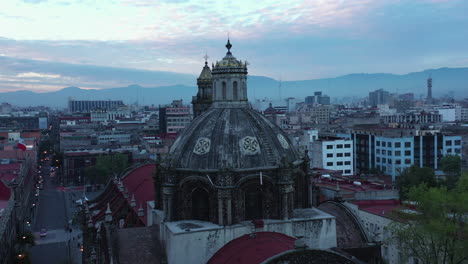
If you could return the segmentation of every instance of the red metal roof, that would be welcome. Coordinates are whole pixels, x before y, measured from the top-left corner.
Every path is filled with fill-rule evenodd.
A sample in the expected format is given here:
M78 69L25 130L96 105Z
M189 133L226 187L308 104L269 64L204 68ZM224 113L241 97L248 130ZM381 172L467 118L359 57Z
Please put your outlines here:
M401 207L400 202L399 200L392 199L390 200L362 200L352 201L351 203L358 205L359 209L370 213L385 217L388 217L388 214L392 212L395 208Z
M130 200L133 193L134 194L137 206L133 209L137 212L141 204L145 212L145 217L140 217L143 222L147 225L146 208L146 202L155 200L155 193L153 180L152 178L155 172L156 166L155 164L147 164L137 168L133 170L125 176L122 180L123 185L128 189L130 197L129 196Z
M259 232L251 237L252 234L245 235L231 241L215 253L208 262L208 264L232 264L236 263L249 264L255 264L260 263L271 257L288 250L294 249L294 244L295 238L280 233L272 232Z
M10 199L11 191L12 190L8 187L6 185L3 181L0 180L0 200L7 201Z

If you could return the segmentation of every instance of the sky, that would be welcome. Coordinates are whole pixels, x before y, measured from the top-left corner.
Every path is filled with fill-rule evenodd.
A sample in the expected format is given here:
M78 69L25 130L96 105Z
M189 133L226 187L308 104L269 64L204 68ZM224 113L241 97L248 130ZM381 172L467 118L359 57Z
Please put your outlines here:
M305 0L274 1L270 0L158 0L8 0L0 2L0 91L23 89L42 91L55 90L64 85L74 85L86 88L100 88L126 84L107 78L84 76L72 71L77 65L91 69L95 66L136 69L144 71L163 71L196 75L201 71L206 53L210 62L223 59L228 33L233 45L232 52L239 59L250 61L249 74L258 75L284 80L301 80L331 77L354 73L389 73L400 74L444 67L468 67L468 1L460 0Z

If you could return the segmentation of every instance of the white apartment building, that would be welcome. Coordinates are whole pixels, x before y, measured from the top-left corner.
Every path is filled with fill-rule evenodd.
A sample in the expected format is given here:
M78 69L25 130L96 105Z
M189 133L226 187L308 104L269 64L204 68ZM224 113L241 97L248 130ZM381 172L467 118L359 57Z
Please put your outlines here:
M348 139L343 139L333 138L331 139L320 139L313 142L311 153L312 151L311 165L312 167L328 169L329 170L341 171L343 175L354 175L354 166L353 164L354 160L353 153L354 153L352 140Z
M462 140L461 136L450 136L444 135L443 138L442 155L457 155L461 157L462 153Z
M395 180L395 176L399 174L403 169L411 166L414 162L414 137L388 137L376 136L375 139L375 161L376 168L380 170L386 174L392 175L392 179Z

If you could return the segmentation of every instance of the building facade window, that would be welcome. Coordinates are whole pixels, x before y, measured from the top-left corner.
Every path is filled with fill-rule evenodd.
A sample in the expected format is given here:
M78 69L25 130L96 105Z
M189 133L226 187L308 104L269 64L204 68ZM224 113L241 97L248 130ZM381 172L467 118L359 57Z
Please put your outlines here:
M233 100L238 100L238 85L237 81L234 81L233 84Z
M222 82L222 100L226 100L227 94L226 82Z

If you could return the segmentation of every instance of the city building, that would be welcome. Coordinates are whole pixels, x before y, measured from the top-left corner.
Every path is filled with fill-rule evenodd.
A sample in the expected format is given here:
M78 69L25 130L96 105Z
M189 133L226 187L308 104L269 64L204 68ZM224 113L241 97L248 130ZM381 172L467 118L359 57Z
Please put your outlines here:
M401 124L405 123L410 124L421 124L438 123L442 122L443 117L444 116L435 111L431 112L420 111L422 112L400 113L389 115L382 115L380 116L382 123L386 124L395 123Z
M190 107L184 106L182 100L174 100L170 106L162 107L159 108L159 127L161 132L166 133L178 133L183 130L187 126L188 126L193 118Z
M311 151L312 155L311 160L311 167L316 168L323 168L329 170L338 171L342 173L342 175L354 175L354 155L353 144L352 140L348 139L344 139L329 137L326 138L319 138L313 142Z
M82 113L88 113L94 110L113 110L116 108L124 105L123 101L119 100L74 100L70 99L68 102L68 111L71 113L79 112Z
M435 169L439 169L440 161L443 156L447 154L452 154L462 156L462 136L442 132L438 129L397 128L378 126L361 126L353 129L351 135L354 144L355 156L354 154L356 172L361 173L367 173L375 169L392 176L393 181L404 169L414 165L421 167L429 167Z
M326 95L322 95L322 92L320 91L316 92L315 91L313 96L307 96L305 99L305 104L314 105L314 104L325 105L330 105L330 97Z
M14 137L0 133L0 245L0 264L16 263L14 258L20 254L25 254L25 249L18 242L18 237L24 235L26 231L31 231L31 222L34 217L37 201L39 177L37 167L37 142L41 139L39 131L34 137L25 138L33 135L30 133L14 133ZM24 141L27 147L26 150L18 149L18 140L8 140L19 135Z
M390 94L389 92L382 89L379 89L372 92L369 92L369 105L372 107L376 107L379 105L384 104L388 104L390 101Z

